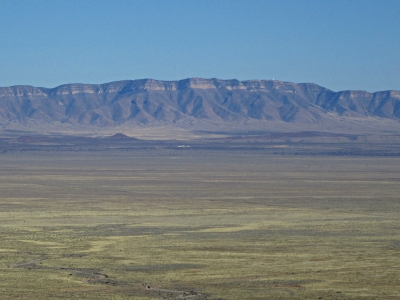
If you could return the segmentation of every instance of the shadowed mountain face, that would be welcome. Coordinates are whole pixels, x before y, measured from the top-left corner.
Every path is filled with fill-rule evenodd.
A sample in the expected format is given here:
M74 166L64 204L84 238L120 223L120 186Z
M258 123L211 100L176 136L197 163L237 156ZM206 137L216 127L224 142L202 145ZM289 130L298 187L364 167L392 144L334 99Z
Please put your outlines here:
M255 121L259 124L290 124L294 126L324 125L327 120L356 118L360 120L400 120L400 91L389 91L370 93L363 91L347 91L335 92L317 85L308 83L298 84L273 80L252 80L246 81L192 78L178 81L160 81L148 79L129 81L120 81L98 85L86 84L67 84L52 89L27 86L17 86L0 88L0 124L5 128L10 122L24 125L29 123L52 124L67 124L73 126L109 127L125 125L134 126L151 126L156 122L164 124L192 124L200 121L211 123L215 125L244 124Z

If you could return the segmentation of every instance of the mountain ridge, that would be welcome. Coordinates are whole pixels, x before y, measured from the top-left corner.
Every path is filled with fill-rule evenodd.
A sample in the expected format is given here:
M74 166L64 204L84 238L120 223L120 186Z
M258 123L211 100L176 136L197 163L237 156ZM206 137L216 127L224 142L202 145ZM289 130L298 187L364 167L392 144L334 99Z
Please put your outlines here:
M126 80L100 84L84 84L80 83L66 84L51 88L37 87L21 85L0 88L0 125L4 130L17 127L39 131L54 127L56 131L68 127L78 131L84 128L100 129L118 127L134 128L141 127L173 126L187 130L205 130L223 128L234 130L270 129L295 131L296 130L329 130L333 131L362 130L363 126L371 127L372 123L377 124L378 131L397 131L400 127L400 91L390 90L371 93L357 90L333 91L313 83L295 83L276 80L250 80L240 81L236 79L224 80L220 79L189 78L175 81L166 81L150 79Z

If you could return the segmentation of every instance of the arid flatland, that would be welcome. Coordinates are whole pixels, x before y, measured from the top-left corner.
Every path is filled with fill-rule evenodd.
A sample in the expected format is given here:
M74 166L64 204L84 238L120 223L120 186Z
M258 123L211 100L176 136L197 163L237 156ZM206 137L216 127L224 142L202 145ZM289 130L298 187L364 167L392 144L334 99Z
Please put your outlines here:
M109 151L8 151L0 155L0 299L325 299L398 299L400 295L400 157L270 155L257 151L221 151L187 148L152 148Z

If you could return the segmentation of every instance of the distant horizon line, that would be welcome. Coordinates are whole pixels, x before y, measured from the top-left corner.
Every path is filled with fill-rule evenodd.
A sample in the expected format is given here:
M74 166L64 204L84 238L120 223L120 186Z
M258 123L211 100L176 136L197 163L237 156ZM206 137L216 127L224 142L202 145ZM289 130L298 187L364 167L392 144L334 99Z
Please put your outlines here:
M115 83L122 82L149 81L164 82L169 83L178 82L196 79L201 80L210 80L227 81L250 82L252 81L257 82L271 82L269 81L277 82L293 84L314 84L332 91L335 92L356 91L372 93L382 92L399 91L399 90L393 89L379 90L372 92L366 90L358 89L346 89L342 90L334 91L329 88L314 82L298 82L286 81L273 78L269 79L250 79L240 80L236 78L227 79L223 79L215 77L208 78L202 77L189 77L181 79L175 80L153 79L155 78L146 77L148 78L130 79L112 80L112 81L100 83L93 83L73 82L57 85L53 87L38 86L27 84L20 84L5 86L0 86L0 89L4 88L27 87L41 88L50 90L69 85L102 85Z

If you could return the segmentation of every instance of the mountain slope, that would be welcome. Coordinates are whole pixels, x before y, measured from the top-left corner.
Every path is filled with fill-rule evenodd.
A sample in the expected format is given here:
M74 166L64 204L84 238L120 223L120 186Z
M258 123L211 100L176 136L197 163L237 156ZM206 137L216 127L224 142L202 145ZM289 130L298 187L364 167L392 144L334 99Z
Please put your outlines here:
M354 120L370 122L371 118L382 123L389 121L391 127L400 120L400 91L387 91L372 93L361 91L347 91L335 92L315 84L306 83L298 84L273 80L250 80L246 81L192 78L178 81L160 81L149 79L115 82L97 85L91 84L67 84L52 89L26 86L17 86L0 88L0 125L6 128L11 124L26 126L33 124L51 125L57 123L72 126L78 130L83 126L97 128L110 128L116 126L153 126L159 124L187 127L205 123L227 127L240 124L257 124L258 129L276 124L295 128L299 126L305 128L319 126L323 128L331 128L336 121L344 122Z

